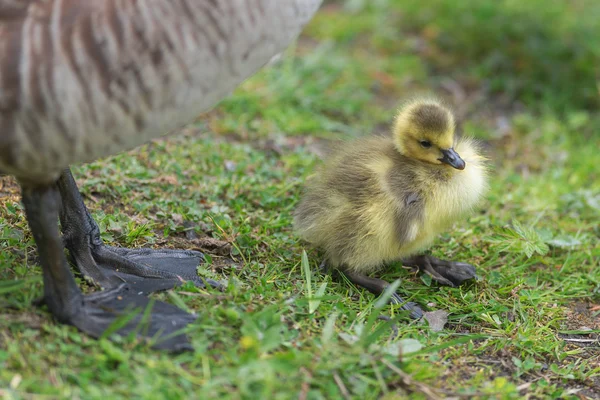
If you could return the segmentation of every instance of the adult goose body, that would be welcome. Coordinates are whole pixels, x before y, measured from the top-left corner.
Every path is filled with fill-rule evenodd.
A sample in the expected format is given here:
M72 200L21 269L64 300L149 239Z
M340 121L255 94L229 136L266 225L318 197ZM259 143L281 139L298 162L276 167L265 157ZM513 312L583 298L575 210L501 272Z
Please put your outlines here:
M101 241L98 227L84 205L68 166L128 150L180 127L215 104L292 42L319 7L319 0L0 0L0 173L14 175L20 184L26 216L37 246L44 277L44 300L50 311L59 321L72 324L96 338L129 306L145 307L148 303L147 293L172 287L183 279L203 284L194 270L204 257L198 252L174 250L131 250L106 246ZM164 340L156 342L155 347L176 350L189 349L187 338L176 332L192 320L193 316L165 303L155 302L149 319L134 318L121 332L132 331L141 322L147 324L143 330L150 338L162 333ZM81 293L68 266L64 251L65 245L79 272L105 290L86 296Z

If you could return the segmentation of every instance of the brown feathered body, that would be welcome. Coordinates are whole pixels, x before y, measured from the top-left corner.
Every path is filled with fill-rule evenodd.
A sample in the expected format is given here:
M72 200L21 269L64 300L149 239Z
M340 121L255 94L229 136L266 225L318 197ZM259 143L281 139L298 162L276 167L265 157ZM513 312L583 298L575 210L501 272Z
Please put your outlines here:
M438 235L470 211L479 202L486 188L485 178L486 170L483 157L479 155L475 142L467 138L458 139L454 147L466 162L466 168L460 172L446 165L435 165L400 154L392 137L372 136L342 144L326 161L317 172L307 180L305 192L295 212L295 227L300 237L315 246L324 250L329 265L356 272L369 273L387 263L421 252L429 246Z
M132 148L188 123L228 94L241 82L254 73L294 39L319 6L321 0L0 0L0 172L14 175L23 182L40 183L52 182L68 164L88 161Z

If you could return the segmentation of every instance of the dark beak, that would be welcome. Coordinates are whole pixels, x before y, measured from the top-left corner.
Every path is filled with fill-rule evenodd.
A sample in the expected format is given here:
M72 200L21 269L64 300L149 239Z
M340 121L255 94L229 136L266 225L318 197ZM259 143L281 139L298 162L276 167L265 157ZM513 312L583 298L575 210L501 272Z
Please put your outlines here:
M442 150L443 157L439 160L443 163L445 163L457 169L462 170L465 168L465 163L455 150L452 148L446 150Z

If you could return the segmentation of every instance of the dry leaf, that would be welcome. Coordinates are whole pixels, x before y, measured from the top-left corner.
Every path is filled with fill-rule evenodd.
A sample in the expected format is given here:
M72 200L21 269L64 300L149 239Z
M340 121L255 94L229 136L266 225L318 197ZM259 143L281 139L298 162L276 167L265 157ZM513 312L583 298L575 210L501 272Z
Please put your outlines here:
M448 320L449 312L442 310L435 310L437 311L428 312L424 313L424 319L427 320L430 327L432 331L437 332L442 331L444 327Z

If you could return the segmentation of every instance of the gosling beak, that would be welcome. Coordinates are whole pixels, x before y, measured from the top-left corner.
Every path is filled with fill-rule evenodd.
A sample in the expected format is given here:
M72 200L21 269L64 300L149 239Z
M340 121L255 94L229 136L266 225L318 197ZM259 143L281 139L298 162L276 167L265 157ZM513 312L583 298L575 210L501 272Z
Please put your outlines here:
M442 150L443 157L439 159L442 163L445 163L457 169L462 170L465 168L465 163L464 161L453 148L451 148L446 150Z

